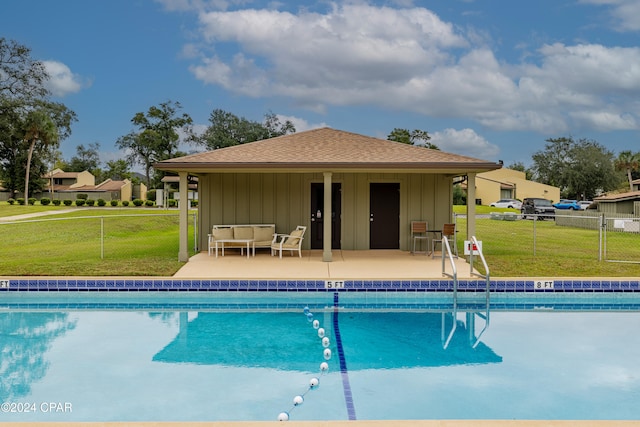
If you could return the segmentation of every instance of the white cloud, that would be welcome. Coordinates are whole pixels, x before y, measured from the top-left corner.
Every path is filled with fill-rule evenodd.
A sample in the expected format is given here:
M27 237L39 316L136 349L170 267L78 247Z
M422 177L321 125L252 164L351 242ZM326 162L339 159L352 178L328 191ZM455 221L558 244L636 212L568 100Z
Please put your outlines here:
M610 14L614 19L615 23L614 24L613 29L617 31L640 31L640 3L636 0L582 0L581 3L609 6L610 8Z
M62 97L70 93L76 93L89 84L88 82L83 82L83 79L79 75L72 73L69 67L61 62L53 61L43 61L46 70L50 77L46 84L46 86L54 96Z
M318 128L329 127L326 123L322 122L313 124L304 119L297 117L293 116L289 116L277 114L276 116L282 124L288 120L292 122L296 130L296 132L300 132Z
M243 9L231 11L199 12L201 40L216 53L205 56L203 50L196 52L195 43L185 48L191 58L201 58L190 69L199 80L248 97L284 97L292 99L297 105L321 113L330 105L346 106L363 105L398 111L416 112L430 117L471 119L488 128L499 130L537 131L545 134L585 129L612 130L640 128L640 111L636 101L640 93L640 48L609 47L595 44L566 45L558 43L543 46L523 64L510 64L498 59L475 32L461 33L453 24L443 21L433 12L421 7L401 8L379 7L361 3L333 4L323 13L302 10L296 13L271 9ZM584 0L593 2L602 1L619 8L632 6L626 0Z
M485 139L479 135L473 130L468 128L459 130L449 128L440 132L436 132L431 135L430 142L437 146L443 151L449 152L482 159L494 159L499 153L499 148L495 145L491 144Z
M213 9L220 10L225 10L232 4L237 2L222 0L156 0L156 2L162 5L167 11L191 11L196 10L196 11Z
M369 91L388 85L392 86L408 82L416 75L447 61L449 55L440 49L444 47L463 47L467 42L453 31L452 25L443 22L433 13L423 8L405 9L379 8L362 4L335 6L325 14L302 12L298 15L272 10L242 10L231 12L213 12L200 14L204 39L213 43L240 43L243 53L241 62L237 55L225 60L219 56L206 60L203 65L192 68L196 76L206 82L219 84L228 89L248 95L260 96L278 94L292 97L315 105L319 102L344 105L370 102L377 97Z

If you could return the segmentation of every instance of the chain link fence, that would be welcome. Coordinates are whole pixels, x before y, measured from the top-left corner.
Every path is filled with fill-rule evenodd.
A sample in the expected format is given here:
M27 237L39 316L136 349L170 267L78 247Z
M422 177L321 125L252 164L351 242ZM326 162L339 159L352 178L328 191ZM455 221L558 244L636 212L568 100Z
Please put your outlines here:
M105 210L103 215L94 215L31 219L16 221L0 221L0 271L6 275L49 275L48 266L59 270L61 265L66 266L71 274L104 274L106 269L120 269L119 265L130 274L135 274L135 265L139 265L177 261L179 248L179 212L145 214L144 213L126 214ZM189 213L188 218L189 248L190 254L197 253L197 222L196 213Z
M496 254L508 252L513 255L532 256L571 257L578 259L589 259L601 261L640 263L640 218L629 215L606 216L595 212L570 212L564 213L557 211L554 219L539 215L527 215L526 220L522 215L514 213L494 213L476 216L476 236L480 241L484 237L492 242L492 247L485 249ZM455 215L459 248L467 233L467 222L466 215Z

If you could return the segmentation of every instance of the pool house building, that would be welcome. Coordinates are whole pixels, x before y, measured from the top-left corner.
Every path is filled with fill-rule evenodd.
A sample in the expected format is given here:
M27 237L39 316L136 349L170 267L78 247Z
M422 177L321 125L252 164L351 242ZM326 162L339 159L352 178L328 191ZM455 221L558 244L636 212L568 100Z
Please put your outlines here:
M431 229L441 229L443 224L452 222L453 180L466 179L468 191L468 236L475 234L475 178L478 173L499 169L502 164L475 158L328 128L320 128L259 141L167 160L155 164L156 169L174 173L179 176L180 200L187 200L189 177L198 177L198 247L204 250L213 225L254 224L275 224L277 233L288 233L300 225L307 227L302 250L322 250L322 261L332 262L332 250L364 250L387 249L410 250L410 221L425 220ZM188 261L188 233L187 229L188 203L180 204L180 238L179 261Z

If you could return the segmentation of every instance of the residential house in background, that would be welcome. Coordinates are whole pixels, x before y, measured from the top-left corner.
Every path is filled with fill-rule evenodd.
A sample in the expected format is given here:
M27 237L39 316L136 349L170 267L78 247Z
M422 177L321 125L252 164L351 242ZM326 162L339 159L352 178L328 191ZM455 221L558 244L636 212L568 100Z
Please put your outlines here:
M598 197L594 198L594 202L597 202L597 210L606 214L625 214L640 217L640 178L631 182L634 191L630 191L619 193L611 193Z
M48 197L54 200L76 200L79 194L87 194L89 199L97 200L102 199L106 201L115 200L125 200L130 201L136 198L146 200L146 187L144 184L134 185L130 180L115 180L109 179L95 186L95 176L88 171L78 172L65 172L60 169L55 169L49 173L44 177L48 182L46 189L41 193L36 195L37 198Z
M527 180L525 172L515 170L506 168L502 168L477 174L476 179L476 198L477 204L488 205L501 199L517 199L522 200L525 198L544 198L556 202L560 200L560 188Z
M163 189L156 189L156 205L168 207L169 200L175 200L179 203L180 198L179 187L179 176L173 175L167 175L162 178L161 182L163 183ZM198 199L198 178L195 176L189 176L188 181L188 200L191 202Z

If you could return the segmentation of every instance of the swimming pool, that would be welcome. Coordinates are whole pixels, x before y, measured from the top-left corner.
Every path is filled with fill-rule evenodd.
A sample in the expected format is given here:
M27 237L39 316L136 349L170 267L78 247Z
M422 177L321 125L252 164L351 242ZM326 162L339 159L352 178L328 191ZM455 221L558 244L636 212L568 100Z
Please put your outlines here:
M494 295L488 319L481 298L462 298L457 306L456 329L446 349L442 348L453 326L451 295L392 293L333 293L296 295L220 292L210 294L154 293L117 295L4 295L0 307L0 397L3 421L196 421L275 420L286 411L292 420L489 419L640 419L640 366L640 341L636 336L640 326L640 295ZM330 342L325 348L317 331L322 327ZM305 403L295 406L294 397L302 396ZM489 325L473 348L487 321ZM315 377L320 386L309 386Z

